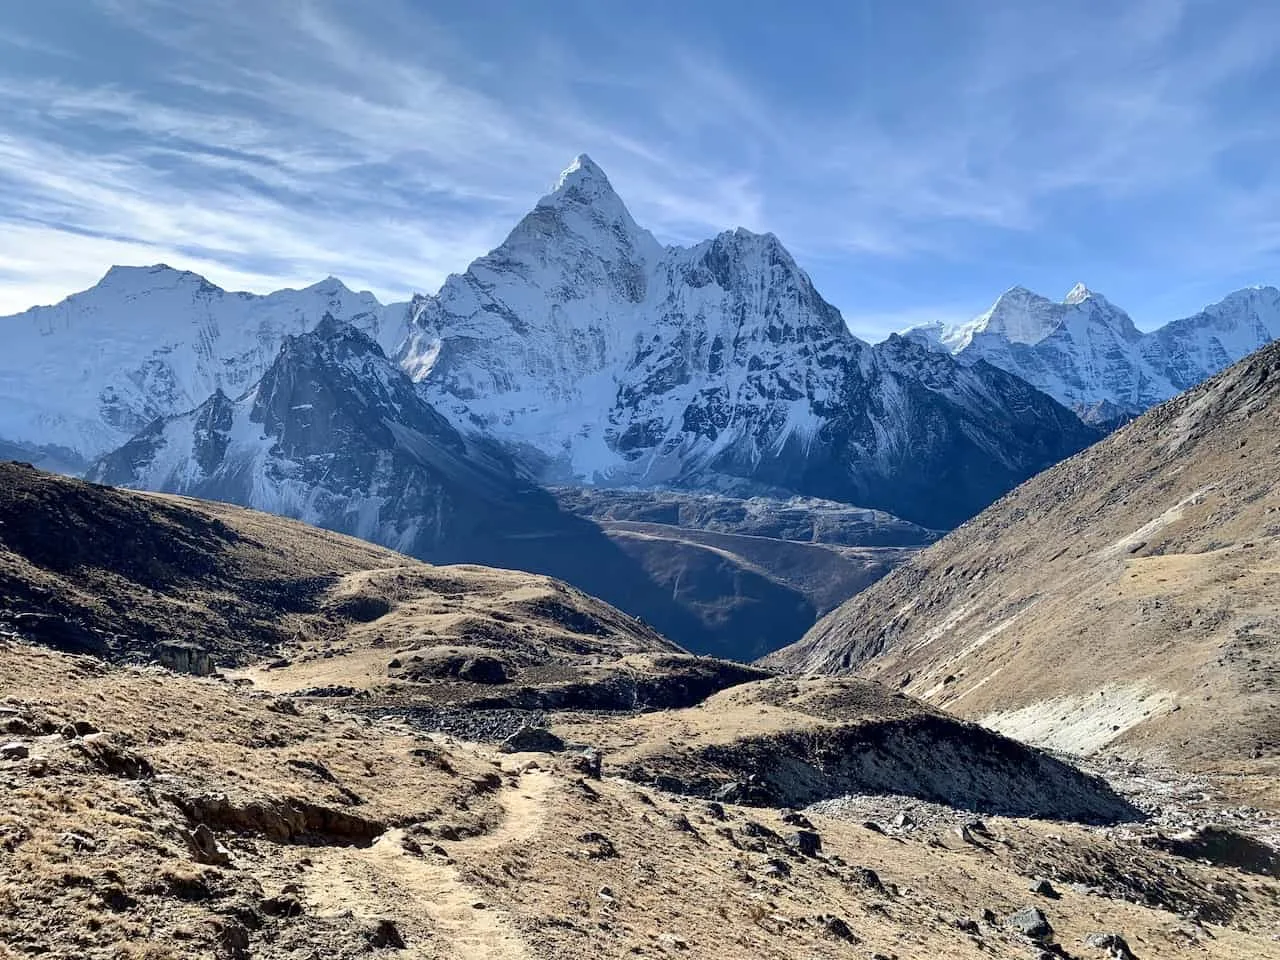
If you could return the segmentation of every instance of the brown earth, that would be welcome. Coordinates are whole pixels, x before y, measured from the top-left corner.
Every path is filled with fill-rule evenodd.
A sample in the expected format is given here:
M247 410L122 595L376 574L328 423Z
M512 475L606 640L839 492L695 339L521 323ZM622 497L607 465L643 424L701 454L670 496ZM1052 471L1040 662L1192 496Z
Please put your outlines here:
M609 775L635 758L680 750L685 738L732 739L723 726L734 715L754 737L753 712L784 733L807 707L771 687L704 709L719 721L654 715L632 722L625 745L608 717L552 718L558 734L607 745L605 779L583 774L582 753L501 755L492 745L466 742L229 682L107 662L0 640L1 720L29 755L0 761L0 955L15 957L271 957L586 958L624 956L1033 958L1040 949L1004 922L1015 910L1034 904L1047 915L1065 957L1106 957L1084 939L1094 933L1120 933L1138 958L1280 957L1280 879L1265 873L1217 865L1142 842L1141 830L957 813L955 819L900 829L884 818L872 829L854 817L809 812L821 849L801 853L796 817L772 807L720 806ZM919 712L874 690L826 694L811 686L798 697L837 717L870 697L869 719ZM1036 878L1048 878L1055 895L1029 891Z
M334 649L433 642L440 637L457 644L492 641L528 662L679 649L639 621L560 582L543 576L471 566L434 567L366 542L263 513L214 502L120 490L47 474L17 463L0 463L0 622L58 648L135 661L152 660L160 643L185 642L209 648L219 665L230 666L269 655L333 656Z
M373 547L237 508L108 491L9 467L18 482L0 487L24 504L1 515L6 615L0 618L0 957L533 958L663 957L860 958L1099 957L1115 954L1093 935L1120 935L1138 958L1280 957L1280 865L1236 811L1206 803L1187 829L1166 829L1143 798L1120 793L1104 779L877 684L850 678L774 678L759 669L686 655L622 613L545 578L475 567L432 568ZM160 643L197 642L225 669L199 678L146 662ZM545 724L565 745L550 752L505 754L497 741L527 723ZM1043 942L1027 938L1009 917L1034 905L1053 925ZM93 654L66 650L68 620Z

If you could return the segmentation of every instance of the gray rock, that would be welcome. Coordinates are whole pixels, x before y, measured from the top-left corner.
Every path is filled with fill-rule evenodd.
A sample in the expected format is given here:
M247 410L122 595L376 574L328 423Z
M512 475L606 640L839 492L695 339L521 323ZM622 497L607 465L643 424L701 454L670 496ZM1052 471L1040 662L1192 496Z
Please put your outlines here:
M79 737L84 737L99 732L98 728L91 722L84 720L79 720L68 723L61 729L61 735L66 739L73 740Z
M819 918L826 933L830 936L851 943L857 943L858 939L844 919L834 915L825 915Z
M544 727L524 726L505 739L499 749L505 753L531 752L554 753L562 751L565 747L564 741Z
M366 933L366 939L370 947L376 949L404 949L406 945L395 924L390 919L380 919Z
M850 882L871 890L884 892L884 886L877 873L872 869L860 866L855 866L850 870L849 877Z
M175 672L190 674L196 676L208 676L214 674L214 666L208 651L195 643L176 641L158 643L154 651L156 660L163 666Z
M18 760L27 758L30 752L28 746L24 743L16 741L0 745L0 759L11 760Z
M612 859L617 858L618 854L615 846L609 838L597 832L589 832L581 835L577 838L578 842L587 845L583 851L589 859L595 860Z
M1085 942L1088 946L1105 951L1107 956L1113 960L1137 960L1124 938L1118 933L1092 933L1085 937Z
M1029 888L1030 892L1043 896L1050 899L1059 899L1060 895L1052 885L1049 880L1042 878L1038 878L1029 883Z
M1053 928L1045 915L1039 908L1032 906L1027 906L1010 915L1005 921L1005 926L1020 933L1033 941L1042 942L1048 941L1053 936Z
M185 836L188 846L194 860L199 863L218 866L229 866L231 862L230 852L217 839L207 825L201 823L195 829Z
M813 826L812 822L802 814L793 810L785 810L781 812L781 819L783 823L807 830L812 830Z
M289 919L303 915L304 910L301 901L295 896L282 893L276 896L267 898L259 902L259 908L263 914L283 919Z
M97 848L97 843L92 837L79 833L71 831L66 831L60 837L60 844L65 847L69 847L77 852L94 852Z
M236 960L249 957L250 940L249 931L242 923L231 921L222 925L218 931L218 940L224 951Z
M592 748L586 748L571 758L570 765L573 770L590 779L600 780L602 772L602 755L599 750Z
M476 656L466 660L458 670L458 679L480 684L506 684L510 679L506 664L494 657L486 656Z
M785 878L790 876L792 871L790 865L784 860L775 858L771 858L764 863L763 870L764 875L775 878Z
M784 839L787 845L805 857L815 857L821 852L822 845L820 836L816 831L802 829L793 832L785 836Z
M719 788L715 793L715 799L722 803L728 803L739 804L745 802L747 792L745 786L741 783L737 781L730 781Z
M688 788L685 782L676 777L666 774L660 774L654 778L653 786L657 789L667 793L678 794L683 794L688 792Z
M739 829L742 834L749 837L756 837L765 838L777 842L780 838L778 834L769 828L755 821L748 820L743 822Z

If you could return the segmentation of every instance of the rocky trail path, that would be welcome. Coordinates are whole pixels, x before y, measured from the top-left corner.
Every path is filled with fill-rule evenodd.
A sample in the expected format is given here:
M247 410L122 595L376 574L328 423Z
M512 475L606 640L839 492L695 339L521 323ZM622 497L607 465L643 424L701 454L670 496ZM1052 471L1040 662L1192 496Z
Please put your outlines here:
M303 894L313 912L334 914L355 910L371 921L390 919L405 942L402 957L438 960L530 960L532 955L507 916L482 900L481 895L467 883L458 865L436 856L419 856L405 850L405 829L389 829L370 848L336 847L315 849ZM499 798L504 814L499 826L488 834L447 844L449 855L488 853L534 838L541 827L546 800L552 786L551 774L534 770L523 775L514 788L506 788Z

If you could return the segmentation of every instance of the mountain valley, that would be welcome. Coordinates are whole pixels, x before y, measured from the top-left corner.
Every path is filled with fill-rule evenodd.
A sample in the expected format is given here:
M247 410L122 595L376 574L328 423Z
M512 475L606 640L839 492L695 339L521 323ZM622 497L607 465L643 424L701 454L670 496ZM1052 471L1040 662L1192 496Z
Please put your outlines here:
M115 490L6 465L0 490L0 562L7 601L0 615L0 783L0 956L565 958L610 956L909 957L1279 957L1280 863L1252 833L1266 818L1241 818L1226 794L1153 795L1130 774L1122 791L1095 774L865 679L775 677L765 670L689 655L624 614L548 578L472 566L434 567L363 542L231 505ZM79 627L74 637L48 628L55 610ZM737 509L718 502L702 522Z
M0 960L1280 960L1280 81L1280 5L1253 2L685 4L48 0L4 5L0 20L0 895Z
M227 293L196 276L164 268L114 268L99 285L56 306L1 320L23 346L0 363L0 396L14 399L0 434L16 456L113 484L218 499L304 520L437 562L471 561L550 574L621 606L694 650L750 659L795 639L834 604L890 569L921 541L916 529L952 527L1022 479L1091 443L1101 433L1022 380L986 364L965 364L901 336L871 347L853 336L775 237L736 229L695 247L664 247L635 223L600 168L583 155L497 249L448 281L437 296L384 306L331 280L265 297ZM848 503L904 518L838 544L728 531L671 531L564 509L546 487L665 492L743 500ZM62 351L93 361L49 366Z

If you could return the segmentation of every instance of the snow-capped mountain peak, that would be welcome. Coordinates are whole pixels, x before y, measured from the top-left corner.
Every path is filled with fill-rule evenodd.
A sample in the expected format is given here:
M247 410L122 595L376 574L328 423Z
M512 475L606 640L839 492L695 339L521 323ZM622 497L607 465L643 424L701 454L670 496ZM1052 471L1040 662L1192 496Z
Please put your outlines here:
M895 366L855 338L775 235L736 228L689 247L663 247L634 221L599 166L580 156L499 247L447 281L438 295L414 301L412 332L398 358L430 403L463 431L490 435L518 454L532 473L557 482L701 486L747 490L794 490L823 496L884 498L886 507L920 508L914 494L899 496L877 479L910 444L905 437L911 417L934 417L929 458L956 437L963 405L985 405L1007 388L985 382L988 372L967 372L948 359L931 366L916 358ZM1005 461L1012 477L1045 452L1021 450ZM964 508L933 503L928 522L952 521ZM1031 419L1053 419L1055 406L1029 405ZM1061 449L1082 443L1084 434L1054 434ZM991 418L1004 423L1004 407Z
M1082 282L1077 282L1067 293L1062 302L1067 305L1075 305L1099 296L1092 291Z
M1057 309L1060 305L1021 286L1015 286L1000 296L990 310L976 321L975 333L1003 336L1013 342L1030 344L1039 342L1052 333L1061 324L1063 311Z
M574 198L589 199L594 196L614 191L605 173L586 153L578 155L561 173L552 192L542 199L539 204L553 202L559 198Z
M1280 335L1280 292L1271 287L1254 287L1234 292L1194 316L1172 322L1147 334L1139 331L1127 313L1079 282L1057 303L1019 286L1003 293L989 310L974 320L957 326L935 325L906 331L911 338L970 363L980 359L1023 378L1092 421L1111 420L1136 413L1191 387Z
M81 298L106 292L112 296L142 294L157 290L186 286L196 291L211 285L204 277L190 271L179 270L162 263L148 266L112 265L96 285L88 290L73 295L67 299Z
M265 296L225 291L199 275L160 264L146 267L112 266L99 283L56 304L0 319L0 335L6 347L0 355L0 438L33 452L57 450L60 464L70 466L115 448L154 419L192 410L218 389L236 397L265 372L286 337L307 332L326 312L353 324L391 351L405 335L405 307L383 307L370 293L354 293L333 277L302 290L282 290Z

